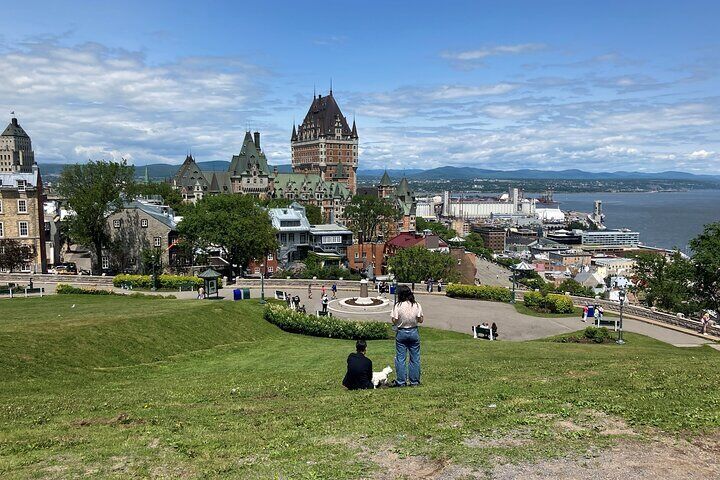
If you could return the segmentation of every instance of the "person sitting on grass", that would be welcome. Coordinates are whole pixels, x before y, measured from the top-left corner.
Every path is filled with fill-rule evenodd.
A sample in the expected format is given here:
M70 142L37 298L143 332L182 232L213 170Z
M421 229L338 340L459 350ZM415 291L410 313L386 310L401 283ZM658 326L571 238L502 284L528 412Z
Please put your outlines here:
M347 370L344 378L342 382L343 386L349 390L366 389L373 389L372 378L373 369L372 366L372 361L365 356L367 345L365 340L358 340L356 343L356 352L349 355L347 359Z

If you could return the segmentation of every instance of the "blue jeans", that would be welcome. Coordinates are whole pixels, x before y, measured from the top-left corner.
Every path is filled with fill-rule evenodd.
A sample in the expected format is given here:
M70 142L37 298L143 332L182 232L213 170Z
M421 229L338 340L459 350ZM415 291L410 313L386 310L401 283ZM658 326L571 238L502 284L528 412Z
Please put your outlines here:
M408 384L408 375L410 385L419 385L421 372L420 367L420 339L417 327L409 329L398 329L396 336L396 356L395 360L397 383L403 385ZM409 369L406 369L406 359L409 350Z

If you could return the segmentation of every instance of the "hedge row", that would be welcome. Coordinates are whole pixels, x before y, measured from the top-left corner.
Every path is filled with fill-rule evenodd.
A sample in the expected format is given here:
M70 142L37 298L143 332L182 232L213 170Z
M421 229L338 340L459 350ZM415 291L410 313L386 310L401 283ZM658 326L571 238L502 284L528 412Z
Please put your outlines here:
M118 295L135 298L140 297L154 299L176 299L175 295L149 295L137 292L126 295L117 293L110 290L77 287L66 284L58 284L56 288L56 294L73 294L96 295Z
M321 317L297 312L282 305L268 304L264 313L264 318L269 322L288 332L320 337L357 340L358 339L373 340L390 338L391 331L389 325L381 322L361 322L344 320L333 317L325 316Z
M455 298L471 298L481 300L501 302L508 303L512 301L512 292L506 288L497 286L482 285L478 286L459 284L454 284L446 286L446 295Z
M574 309L572 300L569 296L557 294L551 294L543 295L541 292L529 291L524 293L524 305L529 308L538 312L561 313L572 313Z
M195 276L187 276L162 274L158 276L158 287L162 289L173 289L188 288L193 287L195 290L204 284L203 280ZM148 289L152 288L152 276L148 275L142 275L122 274L116 275L113 279L113 285L117 287L128 286L133 288Z

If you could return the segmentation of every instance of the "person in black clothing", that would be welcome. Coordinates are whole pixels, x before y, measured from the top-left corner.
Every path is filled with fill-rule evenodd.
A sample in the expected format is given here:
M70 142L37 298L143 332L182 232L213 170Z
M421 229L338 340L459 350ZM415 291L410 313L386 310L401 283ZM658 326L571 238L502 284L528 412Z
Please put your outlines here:
M348 390L363 389L373 389L372 378L372 361L365 356L367 346L365 340L358 340L356 343L356 353L352 353L348 356L347 363L347 371L342 383Z

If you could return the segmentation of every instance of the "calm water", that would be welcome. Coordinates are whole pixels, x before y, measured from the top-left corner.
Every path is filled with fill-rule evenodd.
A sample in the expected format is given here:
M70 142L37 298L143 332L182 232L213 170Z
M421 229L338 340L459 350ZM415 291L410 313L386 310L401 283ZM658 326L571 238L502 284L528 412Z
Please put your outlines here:
M602 200L606 226L610 228L629 228L640 232L640 241L647 245L669 248L679 247L682 251L687 251L689 241L701 232L705 224L720 221L720 190L696 190L684 192L633 193L577 193L555 194L554 199L559 202L562 210L574 210L592 213L594 200Z

